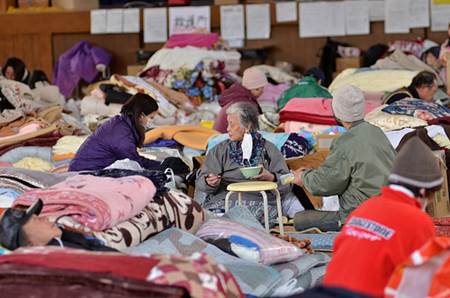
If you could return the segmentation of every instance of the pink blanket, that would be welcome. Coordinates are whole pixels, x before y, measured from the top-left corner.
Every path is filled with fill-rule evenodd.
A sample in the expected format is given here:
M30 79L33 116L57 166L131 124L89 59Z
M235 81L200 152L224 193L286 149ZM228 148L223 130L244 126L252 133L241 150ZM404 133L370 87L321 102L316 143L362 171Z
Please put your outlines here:
M293 121L306 122L315 124L330 125L337 125L332 112L332 100L321 98L292 98L280 112L280 122ZM380 103L375 101L366 101L365 108L365 113L368 113L380 105Z
M165 47L169 48L182 47L190 46L211 48L219 41L219 37L217 33L192 33L188 34L177 34L171 35L166 43Z
M140 176L132 176L120 178L98 177L87 175L77 175L46 189L34 190L23 194L15 200L14 206L21 205L29 206L39 198L43 200L44 206L42 216L58 216L67 215L72 217L78 222L88 227L94 231L102 231L128 219L134 216L144 208L155 195L156 189L152 182L147 178Z

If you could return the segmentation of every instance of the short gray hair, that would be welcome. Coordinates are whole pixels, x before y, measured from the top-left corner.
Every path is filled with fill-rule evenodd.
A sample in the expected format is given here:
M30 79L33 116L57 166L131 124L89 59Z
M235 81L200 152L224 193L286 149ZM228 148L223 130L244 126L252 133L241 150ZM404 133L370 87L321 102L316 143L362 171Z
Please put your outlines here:
M258 119L259 113L256 107L252 104L245 102L240 102L232 104L227 110L225 114L229 115L233 114L237 114L239 119L240 127L249 129L249 132L256 132L259 128L259 124Z

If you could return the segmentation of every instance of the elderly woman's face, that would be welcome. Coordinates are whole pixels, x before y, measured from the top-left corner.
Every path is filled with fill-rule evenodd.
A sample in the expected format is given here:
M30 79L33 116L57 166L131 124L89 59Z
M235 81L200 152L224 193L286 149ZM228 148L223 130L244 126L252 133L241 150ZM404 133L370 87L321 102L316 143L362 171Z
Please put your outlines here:
M243 138L245 133L245 129L241 127L238 114L231 114L227 116L228 125L227 130L228 133L231 141L241 141Z

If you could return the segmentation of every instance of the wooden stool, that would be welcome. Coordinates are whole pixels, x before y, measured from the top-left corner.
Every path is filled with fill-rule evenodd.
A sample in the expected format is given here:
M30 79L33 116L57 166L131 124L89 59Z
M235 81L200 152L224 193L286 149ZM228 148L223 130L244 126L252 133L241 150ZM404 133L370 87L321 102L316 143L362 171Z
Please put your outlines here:
M279 226L281 235L284 235L284 230L282 217L282 213L281 200L279 192L277 188L277 184L273 182L259 181L252 182L231 183L227 187L228 192L225 198L225 211L227 212L229 208L229 199L233 193L238 193L238 205L241 206L242 204L242 192L258 192L262 195L264 206L264 214L265 228L267 233L269 233L269 222L268 201L266 191L273 191L276 195L276 199L278 218Z

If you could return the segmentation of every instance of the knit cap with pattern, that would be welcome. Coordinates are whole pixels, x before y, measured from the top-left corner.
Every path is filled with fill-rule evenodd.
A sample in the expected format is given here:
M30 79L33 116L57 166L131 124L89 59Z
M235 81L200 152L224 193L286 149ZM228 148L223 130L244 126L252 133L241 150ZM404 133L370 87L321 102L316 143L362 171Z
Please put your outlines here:
M442 177L438 159L428 147L417 136L409 140L400 151L395 158L392 171L388 181L393 184L400 183L420 188L430 189L440 186L445 179Z

